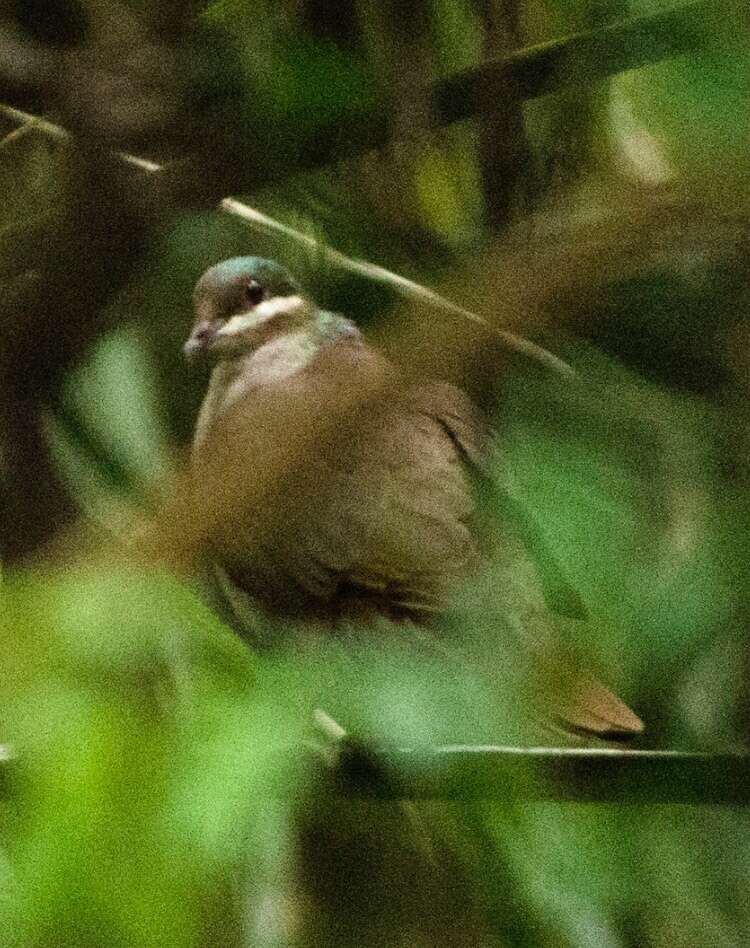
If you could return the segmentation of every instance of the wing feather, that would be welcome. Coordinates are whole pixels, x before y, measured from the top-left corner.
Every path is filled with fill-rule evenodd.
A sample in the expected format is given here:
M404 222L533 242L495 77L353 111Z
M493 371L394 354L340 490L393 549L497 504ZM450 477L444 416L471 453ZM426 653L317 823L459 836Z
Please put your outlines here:
M218 414L200 444L194 466L206 490L218 479L242 485L265 456L264 441L280 435L269 427L282 418L291 439L301 430L315 435L302 461L290 472L280 468L275 519L267 521L255 505L234 507L224 533L215 537L216 550L231 580L271 613L335 623L374 613L426 622L447 609L461 585L478 572L486 557L478 524L476 482L487 478L488 430L478 410L464 393L448 383L406 384L389 364L358 338L349 336L330 346L296 376L237 395L229 408ZM550 608L549 588L565 586L552 561L535 533L529 544L530 532L501 505L492 505L504 522L489 525L494 538L489 579L484 581L489 615L496 612L499 624L516 635L520 650L555 662L558 627ZM610 737L638 733L642 723L616 696L593 679L560 670L547 711L572 730ZM498 647L487 641L481 650L485 670L498 660ZM583 615L574 596L568 598L567 615Z

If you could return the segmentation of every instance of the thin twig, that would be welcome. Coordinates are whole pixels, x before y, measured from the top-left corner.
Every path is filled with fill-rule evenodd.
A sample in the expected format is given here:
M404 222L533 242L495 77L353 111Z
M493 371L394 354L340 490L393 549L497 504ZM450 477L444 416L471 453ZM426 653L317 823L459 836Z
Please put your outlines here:
M674 751L625 750L606 748L568 748L451 745L434 747L381 749L369 755L377 766L364 769L356 758L356 747L349 767L345 753L340 759L342 793L384 799L488 799L505 801L590 803L750 805L750 755L737 753L697 753Z
M334 266L388 286L403 297L418 300L481 326L496 335L509 349L540 363L558 374L571 378L576 374L567 363L544 348L511 332L493 326L477 314L455 303L432 290L416 282L378 265L348 256L318 241L314 238L274 219L234 198L230 197L222 200L219 206L225 212L239 218L264 232L282 235L299 244L305 244Z
M263 232L281 235L298 244L304 244L334 266L388 286L403 297L419 300L445 312L482 326L497 337L508 349L541 364L559 375L571 378L576 374L567 363L549 351L525 338L493 326L477 314L456 304L432 290L378 265L350 257L321 243L311 236L282 223L233 197L227 197L220 201L218 209L222 212L237 218ZM71 136L65 128L45 119L0 103L0 114L21 125L32 126L54 139L65 140ZM122 161L150 174L164 170L164 166L156 162L122 152L117 155Z
M580 32L520 50L430 83L425 91L434 125L442 127L471 118L497 113L505 105L494 89L513 87L521 99L532 99L574 85L589 84L616 74L717 45L721 47L746 37L749 21L746 0L695 0L674 8L616 22L606 27ZM286 161L250 162L238 165L235 172L241 191L253 191L285 179L300 172L313 170L389 145L394 131L385 105L366 107L354 101L350 109L322 121L310 134L299 128L300 139L293 159ZM144 160L127 156L126 161L139 164Z
M366 760L362 760L363 746L342 744L335 762L336 771L335 790L340 796L404 801L425 799L463 801L474 799L529 803L592 803L652 805L676 804L750 806L750 756L744 753L702 753L654 750L633 751L605 748L512 747L487 745L452 745L415 748L366 748ZM8 799L13 791L12 774L18 760L10 745L0 745L0 799ZM288 761L286 750L280 760L282 768Z
M33 127L52 138L58 140L66 140L70 138L70 132L62 126L43 118L5 104L0 104L0 115L20 125ZM156 162L124 152L117 152L118 157L124 162L149 174L155 173L163 170L163 166Z

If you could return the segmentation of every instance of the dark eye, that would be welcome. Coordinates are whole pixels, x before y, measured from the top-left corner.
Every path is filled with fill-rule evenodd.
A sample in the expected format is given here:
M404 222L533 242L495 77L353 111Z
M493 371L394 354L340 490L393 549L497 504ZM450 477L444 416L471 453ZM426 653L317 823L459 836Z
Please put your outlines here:
M265 292L262 286L254 280L250 280L243 288L243 293L245 301L254 306L262 302L265 296Z

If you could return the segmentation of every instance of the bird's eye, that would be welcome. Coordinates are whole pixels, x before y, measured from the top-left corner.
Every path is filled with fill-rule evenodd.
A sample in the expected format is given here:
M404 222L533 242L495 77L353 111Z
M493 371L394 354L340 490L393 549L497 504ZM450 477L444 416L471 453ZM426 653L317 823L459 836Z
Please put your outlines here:
M250 280L243 288L244 300L254 306L262 302L265 296L265 292L262 286L255 280Z

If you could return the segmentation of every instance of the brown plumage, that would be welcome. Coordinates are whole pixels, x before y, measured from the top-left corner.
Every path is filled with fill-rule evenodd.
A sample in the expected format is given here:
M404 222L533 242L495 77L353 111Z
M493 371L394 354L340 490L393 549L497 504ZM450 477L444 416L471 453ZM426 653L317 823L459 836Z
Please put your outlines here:
M187 355L215 362L196 432L193 459L196 503L221 492L228 513L212 539L212 554L219 563L224 584L263 612L332 631L378 616L434 628L464 583L478 574L489 558L500 571L497 608L515 610L525 647L530 653L562 655L553 644L554 626L544 580L528 551L528 535L511 523L480 524L476 495L476 482L483 479L490 442L487 421L462 390L443 382L408 382L344 318L321 311L302 294L286 271L271 262L250 257L227 261L206 272L195 290L196 325L186 347ZM570 671L562 658L555 702L548 712L573 730L605 737L627 737L642 728L636 716L600 683ZM264 450L271 428L278 442L278 423L293 442L305 437L311 448L289 468L283 462L283 437L273 502L259 509L249 488L256 465L272 463Z

